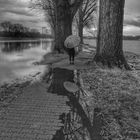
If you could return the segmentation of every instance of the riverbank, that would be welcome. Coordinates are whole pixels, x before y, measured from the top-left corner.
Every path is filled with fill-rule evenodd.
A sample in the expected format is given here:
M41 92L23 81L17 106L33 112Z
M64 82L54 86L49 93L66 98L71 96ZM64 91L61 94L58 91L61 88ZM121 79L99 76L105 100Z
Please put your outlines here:
M39 81L44 80L43 77L47 77L48 71L49 73L48 68L45 73L38 72L35 74L29 75L22 78L16 79L9 82L4 82L4 83L0 85L0 116L4 111L5 113L5 107L6 107L14 100L23 93L24 89L26 88L35 82Z
M93 64L89 67L85 69L81 69L80 72L81 80L81 84L84 91L88 96L87 100L85 101L88 103L91 113L95 113L95 110L101 110L97 113L102 119L104 123L102 127L101 136L105 139L119 140L123 139L128 140L136 140L140 139L140 55L135 54L130 52L125 52L125 56L129 64L132 68L133 69L132 71L128 71L122 70L115 68L111 70L112 69L102 68L99 67L95 64Z
M110 70L108 69L102 69L95 65L87 69L81 70L81 77L84 91L90 96L87 98L87 102L89 102L89 106L92 113L96 108L100 109L100 111L98 115L102 116L103 122L104 122L104 126L102 128L102 136L106 139L118 140L122 139L129 140L137 139L138 140L140 137L140 104L140 79L139 81L140 75L135 71L130 72L128 71L124 71L117 69Z

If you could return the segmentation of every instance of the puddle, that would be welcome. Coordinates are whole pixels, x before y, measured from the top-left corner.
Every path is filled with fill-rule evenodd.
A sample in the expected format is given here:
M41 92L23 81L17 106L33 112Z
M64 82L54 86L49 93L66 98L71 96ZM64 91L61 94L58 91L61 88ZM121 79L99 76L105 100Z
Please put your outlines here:
M67 103L67 104L70 108L70 109L69 113L60 115L60 119L63 124L63 126L57 131L52 140L102 140L102 138L100 134L102 125L101 118L101 117L97 115L99 111L99 110L96 109L94 115L94 119L92 123L91 122L83 108L80 103L79 98L81 96L76 96L72 93L66 90L63 85L65 81L74 82L74 71L65 69L58 68L54 68L52 71L52 77L50 86L48 90L48 92L49 92L60 95L66 96L70 99L69 100ZM77 95L80 94L80 91L76 93Z

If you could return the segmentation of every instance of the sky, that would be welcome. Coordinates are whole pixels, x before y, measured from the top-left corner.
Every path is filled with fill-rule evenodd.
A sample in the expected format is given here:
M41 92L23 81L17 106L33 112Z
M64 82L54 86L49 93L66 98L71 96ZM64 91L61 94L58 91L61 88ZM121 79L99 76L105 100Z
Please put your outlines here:
M23 25L28 27L37 29L41 31L41 28L44 27L48 27L47 23L45 21L44 14L40 12L38 11L40 10L36 10L36 11L31 9L30 6L30 0L0 0L0 23L4 21L11 21L13 23L19 23L23 24Z
M124 34L131 35L140 35L140 0L126 0L125 4L125 8L124 21Z
M38 29L41 31L41 27L48 27L47 23L45 21L44 15L40 12L31 10L29 3L30 0L0 0L0 22L6 21L10 21L14 23L21 23L25 26ZM124 23L124 34L127 35L140 35L140 0L125 0L125 6Z

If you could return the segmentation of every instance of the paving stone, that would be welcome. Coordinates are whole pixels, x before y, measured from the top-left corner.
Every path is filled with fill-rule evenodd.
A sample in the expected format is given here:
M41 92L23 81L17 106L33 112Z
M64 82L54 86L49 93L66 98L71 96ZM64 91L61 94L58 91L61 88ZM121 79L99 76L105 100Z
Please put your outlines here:
M46 91L45 84L41 83L37 83L33 84L25 89L22 95L21 95L14 101L10 104L9 105L6 114L1 115L0 118L0 140L51 140L56 131L60 129L63 125L59 119L59 116L63 113L68 113L70 109L69 108L66 104L68 100L68 98L64 96L58 96L57 94L47 93Z

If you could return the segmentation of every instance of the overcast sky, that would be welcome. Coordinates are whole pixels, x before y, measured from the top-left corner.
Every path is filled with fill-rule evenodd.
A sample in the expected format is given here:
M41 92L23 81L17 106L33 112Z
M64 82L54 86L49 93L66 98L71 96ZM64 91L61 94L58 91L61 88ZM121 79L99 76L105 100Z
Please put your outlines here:
M0 0L0 22L5 21L9 21L16 22L24 24L25 26L29 26L29 27L41 29L41 27L47 26L47 23L46 25L44 17L42 14L33 12L29 7L29 1L31 0ZM140 35L140 0L126 0L125 5L125 11L124 30L124 34L131 35Z
M36 12L32 10L31 10L29 2L31 1L29 0L0 0L0 22L5 21L10 21L14 23L19 23L23 24L23 25L28 27L40 29L41 31L41 27L45 27L46 26L47 28L47 25L44 18L43 14L42 14L37 11Z

